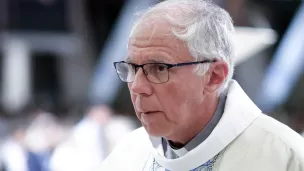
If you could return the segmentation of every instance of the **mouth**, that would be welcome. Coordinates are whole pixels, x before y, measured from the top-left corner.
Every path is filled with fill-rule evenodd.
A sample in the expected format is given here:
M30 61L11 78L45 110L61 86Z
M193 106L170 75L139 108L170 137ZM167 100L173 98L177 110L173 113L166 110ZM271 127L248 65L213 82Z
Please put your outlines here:
M143 125L148 126L158 125L157 124L157 123L159 119L159 112L161 111L147 111L145 112L140 112L139 118Z
M159 111L148 111L144 112L140 112L140 113L145 115L149 115L161 112Z

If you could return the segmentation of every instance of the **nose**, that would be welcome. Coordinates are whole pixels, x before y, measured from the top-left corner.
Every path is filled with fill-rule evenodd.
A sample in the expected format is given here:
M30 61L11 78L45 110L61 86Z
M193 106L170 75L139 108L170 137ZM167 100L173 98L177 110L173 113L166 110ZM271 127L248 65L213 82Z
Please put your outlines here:
M152 86L150 82L148 80L142 68L139 68L135 75L134 81L128 85L129 89L132 94L139 95L143 95L148 96L152 94Z

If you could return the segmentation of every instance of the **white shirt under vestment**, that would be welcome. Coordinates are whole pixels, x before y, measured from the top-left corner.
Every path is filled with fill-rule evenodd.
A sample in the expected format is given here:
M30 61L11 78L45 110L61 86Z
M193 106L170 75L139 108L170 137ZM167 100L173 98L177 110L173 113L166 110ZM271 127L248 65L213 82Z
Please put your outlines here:
M207 139L195 148L184 155L176 159L167 159L164 155L161 143L156 140L161 139L156 137L154 142L150 138L144 128L140 128L131 133L129 137L118 146L107 158L101 165L99 171L197 171L304 171L304 139L297 133L285 125L263 114L243 91L235 80L229 85L224 112L219 122Z

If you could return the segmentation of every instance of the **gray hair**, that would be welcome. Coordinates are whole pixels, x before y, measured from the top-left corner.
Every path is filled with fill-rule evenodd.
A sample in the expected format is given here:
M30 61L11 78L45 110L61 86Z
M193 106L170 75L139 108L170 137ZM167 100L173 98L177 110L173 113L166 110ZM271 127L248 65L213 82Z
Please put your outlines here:
M208 59L222 60L226 62L229 70L227 77L219 91L219 93L226 89L229 82L232 78L234 70L234 43L233 41L234 29L231 17L226 11L210 1L206 0L167 0L157 4L141 14L139 18L133 27L131 34L132 36L139 23L150 16L159 17L169 22L172 26L172 34L178 39L184 42L187 46L191 54L195 59L197 61ZM194 70L198 75L203 76L208 70L211 64L201 64Z

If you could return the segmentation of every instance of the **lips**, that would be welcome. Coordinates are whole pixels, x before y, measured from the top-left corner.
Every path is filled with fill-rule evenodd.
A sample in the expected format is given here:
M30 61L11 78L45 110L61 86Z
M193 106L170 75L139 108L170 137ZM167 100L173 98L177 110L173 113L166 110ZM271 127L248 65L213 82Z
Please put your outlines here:
M148 126L152 126L156 124L156 126L159 119L158 114L159 114L158 112L160 111L148 111L146 112L140 113L139 115L140 121L141 121L143 125Z
M157 106L153 105L151 105L151 100L149 101L148 102L146 98L139 96L135 99L134 100L134 106L137 113L140 114L150 115L158 112L162 112L158 110L159 108ZM144 100L145 98L146 100Z
M138 112L146 115L149 115L154 113L161 112L159 111L140 111Z

